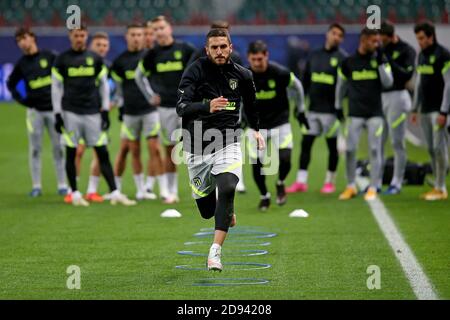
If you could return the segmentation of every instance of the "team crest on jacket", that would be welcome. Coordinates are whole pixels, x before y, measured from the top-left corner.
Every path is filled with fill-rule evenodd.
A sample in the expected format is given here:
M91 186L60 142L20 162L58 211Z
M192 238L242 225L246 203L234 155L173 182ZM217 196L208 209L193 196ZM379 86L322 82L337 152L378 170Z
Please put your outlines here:
M178 50L174 52L174 58L177 60L181 60L183 55L182 56L182 52L179 50Z
M232 90L236 90L238 86L238 80L236 79L230 79L229 81L229 85Z
M339 58L333 57L330 59L330 65L333 67L337 67L339 62L338 59Z
M192 181L192 182L194 186L199 187L202 185L202 181L201 178L197 177L195 177Z
M87 57L86 59L86 63L88 66L92 66L94 63L94 59L91 57Z
M38 62L40 62L40 65L42 69L46 69L48 66L48 61L46 59L42 59Z

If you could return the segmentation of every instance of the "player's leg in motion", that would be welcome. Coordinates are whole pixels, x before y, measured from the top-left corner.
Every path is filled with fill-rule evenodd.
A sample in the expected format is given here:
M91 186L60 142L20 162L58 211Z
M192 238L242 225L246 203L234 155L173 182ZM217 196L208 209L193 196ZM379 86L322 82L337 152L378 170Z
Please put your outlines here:
M347 137L346 142L347 147L346 150L346 168L347 186L345 190L339 197L340 200L349 200L357 195L356 176L356 167L357 163L356 156L357 148L359 143L360 135L365 123L365 119L353 117L349 117L348 120L346 133Z
M324 194L329 194L334 193L336 189L335 185L336 181L336 173L339 160L339 155L337 145L337 138L340 125L339 121L337 119L335 115L326 114L322 116L322 125L324 129L325 135L328 151L328 168L325 179L324 184L320 192Z
M365 199L370 201L376 199L378 191L378 187L381 169L383 163L381 150L382 148L382 136L384 128L384 119L381 117L373 117L368 119L366 123L368 132L368 141L370 161L370 185L365 195Z
M296 181L292 185L286 189L287 193L291 193L306 192L308 189L308 168L310 163L311 157L312 148L316 137L321 134L321 128L319 120L316 114L312 112L307 115L310 128L308 131L304 126L302 130L303 135L301 145L301 151L299 159L299 169L297 173Z
M260 193L260 201L258 205L259 210L264 211L268 210L271 204L271 195L268 191L265 181L265 176L262 171L263 167L262 159L264 158L264 151L257 151L257 143L254 137L254 130L250 128L247 131L247 142L249 157L251 161L253 177L256 184ZM267 130L263 129L259 131L264 135L266 142L268 137Z
M277 194L277 204L281 206L285 204L287 200L286 193L285 184L285 180L289 173L291 168L291 158L293 143L293 136L290 124L285 124L281 126L272 130L273 133L271 135L273 140L276 141L276 146L278 150L279 162L279 166L278 170L279 174L278 180L276 184Z
M52 150L56 173L58 188L58 194L65 196L68 192L68 187L66 181L65 164L63 147L61 143L61 136L56 132L55 127L55 121L54 116L52 112L45 112L45 125L48 131L52 145Z
M230 226L235 226L234 205L234 200L236 188L238 181L238 177L232 173L221 173L215 177L216 183L218 190L218 199L216 200L215 190L205 197L195 201L203 218L208 219L215 217L215 229L213 245L211 246L208 257L208 269L222 271L221 256L221 249L227 235Z
M42 169L41 159L42 147L42 137L43 133L44 121L42 114L40 112L30 108L27 111L27 120L26 118L28 132L29 142L29 164L32 181L32 191L28 194L32 197L37 197L42 195L41 173Z
M420 115L422 128L427 144L429 154L430 154L433 172L435 179L435 185L432 191L424 194L422 198L429 201L444 200L448 198L448 194L445 182L448 166L448 153L447 134L444 128L440 128L436 126L438 114L439 113L433 112L432 113L422 114Z

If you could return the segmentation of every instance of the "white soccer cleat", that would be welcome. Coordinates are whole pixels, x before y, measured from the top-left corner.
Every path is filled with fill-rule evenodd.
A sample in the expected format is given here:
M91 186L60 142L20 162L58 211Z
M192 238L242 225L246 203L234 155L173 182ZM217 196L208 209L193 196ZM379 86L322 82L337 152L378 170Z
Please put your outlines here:
M89 202L84 199L82 195L79 191L77 191L72 193L72 205L75 206L87 207L90 205Z
M133 206L137 204L137 202L133 200L127 199L129 198L125 195L116 190L111 195L111 205L115 205L120 204L126 206Z
M140 201L145 200L156 200L157 198L156 194L149 192L137 192L136 195L136 200Z
M110 201L112 197L112 193L108 193L103 195L103 199L107 201Z
M221 247L216 247L212 246L210 250L207 262L207 267L209 271L217 271L222 272L223 268L221 261Z

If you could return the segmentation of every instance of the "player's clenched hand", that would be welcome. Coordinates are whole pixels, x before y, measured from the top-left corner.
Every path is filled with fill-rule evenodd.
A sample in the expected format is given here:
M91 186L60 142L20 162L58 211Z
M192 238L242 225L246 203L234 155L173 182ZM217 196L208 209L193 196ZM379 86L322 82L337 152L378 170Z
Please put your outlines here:
M437 119L437 125L441 128L445 128L447 124L447 115L443 113L439 114L439 115Z
M159 106L161 103L161 97L158 95L154 95L151 99L151 104L154 106Z
M256 138L257 145L257 149L260 150L264 150L266 147L265 141L263 136L262 135L259 131L255 131L254 134L255 140Z
M64 122L62 117L60 113L56 113L58 114L55 114L55 124L54 126L56 131L60 134L62 134L64 126Z
M210 101L210 113L213 113L218 112L224 110L228 103L228 99L227 99L222 96L221 97L214 99Z

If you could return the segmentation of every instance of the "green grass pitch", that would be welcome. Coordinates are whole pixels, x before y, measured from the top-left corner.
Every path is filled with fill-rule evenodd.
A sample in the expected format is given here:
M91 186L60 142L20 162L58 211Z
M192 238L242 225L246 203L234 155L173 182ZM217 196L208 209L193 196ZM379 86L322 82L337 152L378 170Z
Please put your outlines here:
M327 154L323 138L316 142L310 173L310 193L290 197L285 207L273 206L267 213L260 213L256 208L259 198L249 166L245 165L245 181L248 191L246 195L236 195L236 210L239 226L259 227L265 231L276 232L278 236L267 240L271 246L250 249L268 249L269 255L242 257L227 257L226 253L245 248L229 243L224 246L223 262L251 262L272 264L270 269L240 271L234 266L229 266L222 274L174 269L176 265L188 265L201 266L206 260L202 257L189 257L176 254L180 250L194 250L206 253L209 245L184 246L186 241L199 241L192 236L201 229L213 227L213 221L205 221L200 218L190 194L185 166L180 167L180 185L181 203L172 207L183 213L182 219L162 219L159 214L169 207L157 201L141 203L134 208L113 207L106 203L78 209L65 204L57 194L49 140L45 137L43 160L43 197L31 200L27 194L31 187L28 164L25 109L13 104L0 104L1 151L0 156L0 299L416 299L412 289L390 247L376 223L368 206L361 197L350 202L338 202L337 195L323 196L319 192L325 173ZM406 187L401 196L382 199L433 285L440 298L450 299L450 209L449 202L426 203L417 198L427 187ZM199 287L190 285L201 278L254 278L270 280L268 284L257 286ZM69 290L66 286L68 275L66 270L71 264L81 267L81 290ZM381 271L381 290L369 290L365 284L369 275L365 272L370 265L378 265ZM111 153L113 157L118 147L119 128L115 111L111 117ZM135 194L129 158L124 183L124 191L129 195ZM89 150L83 162L83 176L80 183L81 191L86 189L91 152ZM428 160L425 151L409 146L409 159ZM299 207L311 213L308 219L291 219L288 214ZM295 147L293 158L293 168L287 180L289 185L295 178L299 148ZM342 158L339 167L338 192L345 186L344 162ZM294 122L295 146L299 145L298 125ZM268 183L273 195L275 178L268 177ZM102 182L101 191L106 192L106 184Z

